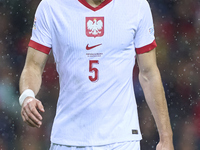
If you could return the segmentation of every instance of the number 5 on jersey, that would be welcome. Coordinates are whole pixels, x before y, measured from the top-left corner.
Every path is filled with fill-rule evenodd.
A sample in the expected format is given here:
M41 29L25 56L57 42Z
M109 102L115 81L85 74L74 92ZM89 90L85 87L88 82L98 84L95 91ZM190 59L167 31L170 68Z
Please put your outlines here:
M99 61L97 60L89 60L89 71L90 73L94 73L94 75L93 76L89 76L89 80L92 82L96 82L98 79L98 69L94 67L95 64L99 64Z

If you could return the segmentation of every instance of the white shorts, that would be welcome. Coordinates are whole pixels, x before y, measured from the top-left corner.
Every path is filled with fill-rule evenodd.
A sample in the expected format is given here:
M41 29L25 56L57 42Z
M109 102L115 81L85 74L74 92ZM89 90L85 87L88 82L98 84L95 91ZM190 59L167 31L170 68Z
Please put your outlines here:
M51 143L51 145L50 150L140 150L140 141L131 141L129 142L123 142L111 144L99 146L70 146L62 145Z

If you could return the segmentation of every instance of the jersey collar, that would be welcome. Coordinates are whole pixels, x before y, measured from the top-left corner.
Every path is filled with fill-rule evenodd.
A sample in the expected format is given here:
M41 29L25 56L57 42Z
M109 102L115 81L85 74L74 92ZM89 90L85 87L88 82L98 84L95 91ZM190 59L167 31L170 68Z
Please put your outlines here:
M102 2L99 6L95 7L93 7L86 2L86 0L77 0L86 7L94 11L96 11L102 8L112 1L113 0L106 0Z

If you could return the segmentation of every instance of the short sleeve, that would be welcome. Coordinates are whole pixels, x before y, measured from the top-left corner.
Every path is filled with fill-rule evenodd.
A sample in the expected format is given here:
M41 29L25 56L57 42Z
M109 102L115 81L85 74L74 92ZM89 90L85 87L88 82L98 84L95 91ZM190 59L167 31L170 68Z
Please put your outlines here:
M42 0L39 5L36 11L34 20L33 24L32 33L31 39L28 46L45 53L48 54L49 54L52 46L51 34L50 29L51 29L50 27L51 21L49 7L48 2L47 4L46 0Z
M156 47L157 45L155 41L154 30L153 20L152 15L149 4L148 3L146 0L142 0L139 14L138 16L139 22L136 33L135 38L135 45L136 53L139 54L141 54L150 51Z

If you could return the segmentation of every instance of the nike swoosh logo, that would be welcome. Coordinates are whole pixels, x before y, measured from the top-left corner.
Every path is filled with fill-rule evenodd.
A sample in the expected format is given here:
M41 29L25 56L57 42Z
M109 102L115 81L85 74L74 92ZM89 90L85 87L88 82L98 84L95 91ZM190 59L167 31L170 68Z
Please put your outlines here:
M98 46L103 45L101 44L96 45L92 46L89 46L89 44L87 44L86 49L86 50L90 50Z

